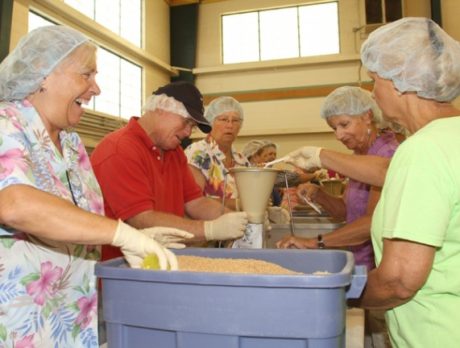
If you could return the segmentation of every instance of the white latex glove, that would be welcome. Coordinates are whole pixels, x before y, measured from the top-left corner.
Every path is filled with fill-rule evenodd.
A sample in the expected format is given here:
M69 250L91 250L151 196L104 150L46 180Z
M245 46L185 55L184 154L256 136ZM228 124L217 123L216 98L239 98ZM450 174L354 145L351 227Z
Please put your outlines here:
M173 253L151 238L150 238L143 233L119 220L117 228L111 245L115 246L120 248L126 260L132 268L140 268L144 258L149 254L156 254L158 258L161 270L165 270L169 268L171 270L178 270L178 265L177 258ZM162 229L165 227L155 227L154 229Z
M306 146L292 152L288 154L286 162L290 163L296 166L304 169L309 171L316 168L321 168L322 164L321 165L320 154L322 147Z
M290 216L289 211L281 207L275 206L273 206L268 208L268 212L269 220L274 223L277 224L286 224L290 222Z
M216 219L211 221L204 221L204 231L205 237L207 241L214 240L223 240L236 239L242 237L245 231L248 221L248 217L246 212L232 212L223 215Z
M187 247L184 243L186 239L190 239L194 237L193 234L180 229L165 227L153 227L139 230L147 236L155 240L165 247L170 248L177 249L181 249Z

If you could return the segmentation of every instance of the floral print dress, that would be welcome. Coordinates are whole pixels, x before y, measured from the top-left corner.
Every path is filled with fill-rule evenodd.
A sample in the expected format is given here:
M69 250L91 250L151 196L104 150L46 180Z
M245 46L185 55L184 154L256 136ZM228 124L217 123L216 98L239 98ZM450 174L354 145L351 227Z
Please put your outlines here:
M205 196L217 197L224 198L224 190L226 199L233 199L238 197L238 195L235 181L232 175L227 175L229 173L224 164L225 156L223 152L219 149L218 145L212 137L209 135L204 139L190 145L185 149L185 153L188 159L188 163L200 170L206 180L204 190ZM236 166L251 166L246 157L232 148L232 155ZM225 184L225 175L227 181Z
M97 322L97 293L94 266L100 255L99 247L64 243L41 239L0 224L0 348L79 347L98 347ZM55 195L74 203L83 209L103 215L103 204L101 192L91 168L88 155L77 133L63 131L59 134L63 151L62 155L53 144L36 110L26 101L0 102L0 190L15 184L28 185Z

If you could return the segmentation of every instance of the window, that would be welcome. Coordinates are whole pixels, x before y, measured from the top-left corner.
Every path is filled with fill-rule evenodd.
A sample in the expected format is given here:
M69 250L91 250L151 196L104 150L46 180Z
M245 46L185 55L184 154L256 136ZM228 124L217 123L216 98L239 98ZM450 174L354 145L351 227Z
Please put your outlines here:
M28 21L28 28L29 32L39 27L57 24L47 19L32 12L29 12Z
M259 13L260 41L260 60L280 59L284 58L299 57L298 29L297 16L297 8L286 8L277 10L263 11Z
M141 110L142 90L142 68L139 66L101 47L99 47L97 55L98 72L96 79L101 90L101 94L92 99L92 104L88 105L87 108L112 115L128 119L134 115L140 115ZM54 23L32 12L29 12L29 31L44 25L53 25Z
M338 8L337 1L323 3L242 13L222 16L223 50L223 60L224 64L310 56L340 53L338 18Z
M141 0L65 0L64 2L75 9L137 46L142 48L141 39L142 17Z
M391 22L396 20L402 18L402 0L365 0L365 4L366 24L377 24Z
M132 116L140 115L141 109L141 93L142 71L141 67L128 61L105 49L101 48L98 51L98 71L97 80L102 93L94 99L94 109L98 111L128 119Z
M301 56L309 56L331 54L339 53L340 50L337 3L327 3L319 5L304 6L299 8L300 38Z

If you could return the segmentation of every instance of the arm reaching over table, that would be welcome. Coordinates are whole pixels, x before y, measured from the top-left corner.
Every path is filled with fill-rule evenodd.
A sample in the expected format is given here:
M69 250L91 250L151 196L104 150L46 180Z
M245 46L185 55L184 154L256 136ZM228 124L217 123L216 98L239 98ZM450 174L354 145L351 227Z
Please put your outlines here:
M306 170L312 170L318 168L324 168L333 170L353 179L370 185L382 187L385 180L386 173L391 159L378 156L346 154L313 146L306 146L289 153L287 162Z

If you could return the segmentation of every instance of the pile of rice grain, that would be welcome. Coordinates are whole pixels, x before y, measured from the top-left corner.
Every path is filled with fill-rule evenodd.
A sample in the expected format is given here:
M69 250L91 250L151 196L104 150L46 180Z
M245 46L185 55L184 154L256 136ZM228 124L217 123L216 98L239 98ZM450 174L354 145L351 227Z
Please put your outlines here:
M237 273L250 274L282 275L302 275L303 273L293 271L282 267L273 263L255 259L243 259L221 258L216 258L182 255L177 257L180 271L201 272Z

